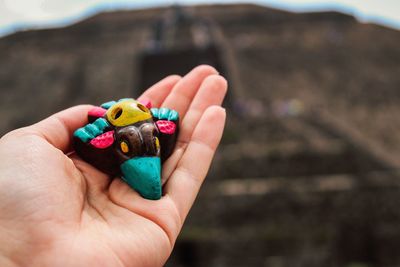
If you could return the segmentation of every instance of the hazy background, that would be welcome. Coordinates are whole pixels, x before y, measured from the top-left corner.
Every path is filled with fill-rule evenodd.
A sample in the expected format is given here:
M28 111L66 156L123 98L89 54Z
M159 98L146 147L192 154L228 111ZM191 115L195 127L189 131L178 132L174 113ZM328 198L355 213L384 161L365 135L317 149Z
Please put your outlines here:
M358 20L366 22L374 22L396 28L400 28L400 2L396 0L386 0L382 1L372 0L285 0L256 0L252 1L246 0L214 0L178 0L174 1L162 0L146 0L148 1L122 0L113 1L107 0L74 0L70 1L52 0L32 0L28 1L22 0L0 0L0 34L7 34L16 30L27 29L35 27L54 27L67 25L99 12L120 9L132 9L147 8L161 6L166 6L174 4L187 5L219 3L252 3L297 12L325 10L334 10L354 15Z
M242 1L238 3L223 1L35 1L4 1L0 2L0 97L0 134L35 122L63 108L82 103L99 104L109 100L138 95L151 84L168 74L184 74L197 64L212 64L228 78L230 90L224 105L228 112L228 119L222 142L206 181L181 233L167 266L308 266L385 267L400 266L400 182L399 178L400 154L400 34L399 1Z

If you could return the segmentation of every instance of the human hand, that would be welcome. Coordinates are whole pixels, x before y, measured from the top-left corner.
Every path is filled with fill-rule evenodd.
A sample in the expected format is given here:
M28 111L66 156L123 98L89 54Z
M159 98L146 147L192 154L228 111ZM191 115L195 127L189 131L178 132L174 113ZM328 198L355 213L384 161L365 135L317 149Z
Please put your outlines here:
M0 139L0 266L162 266L169 256L186 217L205 177L222 134L225 122L225 111L220 106L227 89L227 82L210 66L199 66L182 78L178 76L167 77L146 91L139 99L149 98L155 107L163 106L177 110L181 118L180 132L174 153L163 165L162 177L166 182L163 189L163 197L156 201L144 199L120 179L112 179L82 160L71 151L71 139L73 131L87 123L87 112L92 106L77 106L58 113L36 124L10 132Z

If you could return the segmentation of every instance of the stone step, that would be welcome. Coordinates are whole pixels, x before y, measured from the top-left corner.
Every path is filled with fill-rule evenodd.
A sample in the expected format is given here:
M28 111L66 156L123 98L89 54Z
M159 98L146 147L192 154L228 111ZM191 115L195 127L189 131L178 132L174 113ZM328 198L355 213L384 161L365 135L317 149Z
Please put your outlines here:
M255 179L231 179L224 181L206 183L206 187L194 207L177 242L176 248L167 266L207 266L291 266L349 266L354 263L365 264L359 266L394 266L400 259L397 249L400 245L400 212L398 208L400 203L400 174L395 172L375 172L360 177L349 175L340 175L301 177L293 180L286 177Z

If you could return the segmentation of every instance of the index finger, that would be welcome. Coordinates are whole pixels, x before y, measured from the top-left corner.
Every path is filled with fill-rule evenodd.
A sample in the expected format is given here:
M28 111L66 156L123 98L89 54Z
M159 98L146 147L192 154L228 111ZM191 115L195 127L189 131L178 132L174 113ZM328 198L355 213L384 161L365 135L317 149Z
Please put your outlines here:
M181 76L177 75L172 75L163 79L146 90L138 99L138 101L144 100L146 99L151 100L152 105L155 107L159 107L177 83L181 80Z
M166 183L165 188L165 193L171 197L177 208L182 220L186 217L197 195L201 185L205 178L209 169L214 154L221 139L225 123L226 114L224 109L218 106L210 106L203 114L195 129L187 147L182 157L179 161L175 170Z

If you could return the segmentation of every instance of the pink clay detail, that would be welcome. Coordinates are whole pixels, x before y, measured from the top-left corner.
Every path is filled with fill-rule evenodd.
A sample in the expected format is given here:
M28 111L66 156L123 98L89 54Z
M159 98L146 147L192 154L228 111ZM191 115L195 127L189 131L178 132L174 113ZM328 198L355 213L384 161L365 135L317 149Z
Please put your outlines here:
M165 134L173 134L175 132L176 128L176 124L174 122L170 121L162 120L158 120L156 123L159 130L161 132Z
M112 145L114 141L114 131L112 130L113 131L108 131L96 137L90 141L90 144L97 148L102 149L106 148Z
M142 105L143 105L149 109L152 108L152 105L150 100L146 98L144 98L139 101Z

